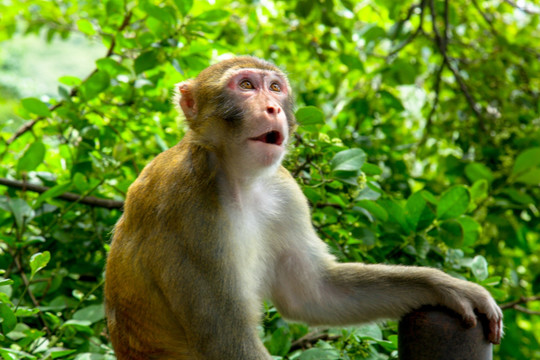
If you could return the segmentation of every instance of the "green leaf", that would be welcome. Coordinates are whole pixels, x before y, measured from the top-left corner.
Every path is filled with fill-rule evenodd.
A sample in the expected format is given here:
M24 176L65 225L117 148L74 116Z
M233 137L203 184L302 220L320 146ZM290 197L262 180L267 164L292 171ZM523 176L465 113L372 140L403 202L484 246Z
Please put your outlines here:
M15 219L16 224L19 229L22 229L27 221L31 220L35 215L34 211L23 198L10 198L8 204L10 209Z
M388 67L387 74L388 74L387 79L392 81L392 83L399 84L414 84L416 77L416 70L409 61L403 60L398 58Z
M175 4L177 8L184 17L187 16L193 5L193 0L174 0L174 4Z
M84 320L76 320L72 319L67 321L59 328L64 328L69 327L73 328L78 331L89 334L89 335L94 333L93 332L91 326L90 328L91 322Z
M363 227L355 227L351 232L352 237L347 240L347 244L350 245L361 243L367 246L372 246L376 244L376 237L374 233L370 229Z
M77 311L73 315L73 319L77 320L81 320L88 321L91 323L95 323L104 319L105 317L104 307L102 303L98 305L91 305Z
M455 218L465 213L469 205L470 199L469 193L465 187L461 186L456 186L449 189L443 193L441 197L437 206L437 218L442 220L446 219Z
M79 86L82 82L79 78L72 76L63 76L58 79L60 83L64 84L70 87Z
M46 266L50 260L50 254L47 250L42 253L37 253L32 256L30 260L31 274L31 278L33 278L35 274Z
M39 116L47 117L51 115L51 113L47 105L38 99L36 98L30 97L32 98L26 98L21 100L21 103L24 108L31 113L35 114Z
M384 222L388 220L388 214L386 210L381 206L380 205L373 201L367 200L362 200L357 202L357 205L365 209L374 216L378 219Z
M479 163L469 163L465 168L465 173L469 180L474 183L479 180L484 179L490 184L492 183L495 178L493 174L489 168L483 164Z
M340 61L344 64L351 70L355 70L355 69L363 71L364 69L363 65L358 55L355 56L346 54L341 54L340 57Z
M382 171L380 167L376 165L368 163L366 163L362 166L361 170L367 175L370 176L381 175L382 173Z
M312 348L303 352L298 358L298 360L336 360L341 359L339 352L336 349L330 348L323 349L319 348Z
M158 65L158 59L157 52L153 50L142 53L134 62L135 73L139 74L147 70L148 70L152 69Z
M103 71L99 70L94 73L91 77L82 84L80 88L80 92L85 100L91 100L97 96L106 89L107 89L110 84L110 78L108 74Z
M440 224L439 231L439 235L442 241L447 245L452 248L458 248L462 246L464 238L463 230L461 225L458 221L451 219L453 220L447 220Z
M288 329L285 327L280 327L275 331L273 332L271 337L268 341L264 342L271 354L276 355L283 356L287 355L292 343L291 342L291 338Z
M489 277L482 281L481 282L482 285L485 286L494 286L500 284L502 277L500 276L492 276L494 277Z
M319 108L312 106L307 106L299 109L298 110L295 115L296 119L300 125L305 125L303 126L309 125L324 124L325 121L323 112Z
M471 264L471 269L474 275L477 280L482 281L488 278L489 273L488 272L488 264L486 260L483 256L479 255L475 256Z
M128 74L129 70L125 67L114 60L110 58L104 58L97 60L96 64L99 70L104 71L110 75L112 77L114 77L120 74Z
M370 183L372 182L368 182L366 186L359 192L357 197L355 199L356 201L361 200L378 200L381 196L381 190L379 189L375 186ZM365 165L361 168L364 169Z
M485 179L478 179L470 188L470 194L473 201L478 202L478 201L486 198L488 194L488 186L489 188L488 181Z
M516 182L523 183L529 185L540 185L540 168L532 168L527 171L523 173L520 174L515 180Z
M357 335L364 339L377 340L381 340L383 339L383 335L380 327L376 324L366 324L358 327L356 330Z
M83 192L89 189L91 185L85 176L79 172L77 172L73 177L73 183L75 187L78 191Z
M115 359L113 358L111 359L110 354L109 356L97 353L90 353L86 352L88 353L80 353L73 359L76 360L110 360Z
M463 246L473 246L478 239L480 233L481 227L472 217L464 216L457 219L461 226L463 230L463 235L464 239Z
M362 149L354 148L352 149L345 150L336 154L330 162L330 166L333 171L359 171L364 164L366 157L365 153Z
M169 25L175 23L175 15L174 11L169 11L173 9L166 6L162 7L154 5L149 2L143 1L145 2L141 2L141 6L147 14L155 19L161 23Z
M405 109L400 100L392 94L386 90L382 90L378 92L380 96L384 106L387 108L392 108L398 111L401 111L406 110Z
M28 172L33 170L43 163L44 157L45 157L46 149L43 143L38 140L30 145L23 155L18 161L17 166L17 172L20 173L24 171Z
M523 183L529 185L536 185L540 184L540 147L534 147L536 148L531 148L524 151L517 157L512 170L512 176L516 182Z
M521 174L535 167L540 166L540 147L536 147L534 148L530 148L524 151L518 155L513 166L512 175L516 176Z
M17 323L17 320L15 315L12 309L8 305L4 303L0 303L0 315L2 330L3 334L6 334L12 331L15 327Z
M207 11L206 11L194 18L194 20L208 22L216 22L222 20L226 18L230 15L229 11L224 10L220 9L215 9Z
M410 226L407 221L404 210L398 203L393 200L389 199L380 199L376 202L380 205L385 209L389 216L389 222L396 223L400 225L402 229L405 234L409 234L411 230Z
M37 308L30 309L24 308L18 308L15 314L18 317L27 317L32 316L38 313L39 313L40 310Z
M92 24L89 20L85 19L81 19L77 21L77 26L80 31L85 34L91 36L95 34L96 32Z
M416 235L414 241L414 247L418 255L421 259L425 259L431 248L430 244L424 236Z
M53 187L49 189L40 195L36 200L34 204L34 208L38 208L45 201L51 198L54 198L69 191L71 189L72 185L71 183L68 183L64 184L60 184Z
M66 356L74 353L78 351L76 350L72 350L60 348L51 348L49 351L49 353L52 359L60 358L62 357L66 357Z
M362 27L358 34L359 36L363 37L366 41L367 42L374 41L378 40L387 36L386 31L382 28L373 23L372 24L368 24Z
M428 227L432 223L435 218L435 214L428 205L428 203L422 194L423 191L420 191L412 195L411 195L407 201L405 209L406 213L407 222L409 223L411 230L416 231L424 229Z
M9 279L3 279L1 280L0 281L0 286L7 286L13 284L13 280Z
M507 188L502 191L501 194L505 194L506 195L513 201L518 204L525 205L534 204L535 200L525 192L514 188Z

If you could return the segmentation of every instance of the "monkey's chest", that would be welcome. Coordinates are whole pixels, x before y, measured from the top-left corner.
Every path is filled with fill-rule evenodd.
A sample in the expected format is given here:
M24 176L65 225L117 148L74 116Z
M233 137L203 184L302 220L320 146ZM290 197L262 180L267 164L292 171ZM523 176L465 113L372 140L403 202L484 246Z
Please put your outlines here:
M264 296L265 285L267 282L266 274L270 265L267 258L269 249L267 242L268 224L260 218L257 213L247 213L243 212L240 214L236 214L230 222L230 232L231 236L230 241L233 255L236 259L237 268L237 272L247 296L251 297L255 296L260 297Z
M237 268L236 270L241 282L245 295L250 298L255 297L261 299L268 295L268 290L272 281L270 276L273 272L275 247L273 238L278 231L273 214L263 210L269 207L264 208L264 203L258 203L262 207L258 209L254 207L231 208L228 212L231 238L229 239L233 255L236 259Z

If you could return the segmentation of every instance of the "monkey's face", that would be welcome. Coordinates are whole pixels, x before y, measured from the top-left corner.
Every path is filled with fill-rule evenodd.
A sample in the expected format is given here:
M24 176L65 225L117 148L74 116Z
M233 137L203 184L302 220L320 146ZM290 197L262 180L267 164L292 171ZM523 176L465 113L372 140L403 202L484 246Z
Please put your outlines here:
M222 61L206 69L194 80L188 80L178 85L177 101L185 115L190 127L196 135L198 141L205 144L219 156L226 167L247 177L269 170L276 169L285 155L286 145L296 123L292 109L293 105L290 87L286 77L280 70L271 64L255 58L247 57L240 57Z
M227 80L223 82L225 98L222 119L232 141L228 146L237 165L257 171L263 168L268 168L279 164L284 156L291 125L288 116L292 116L289 95L290 91L288 83L282 74L273 71L258 69L246 68L242 69L236 69L225 74Z

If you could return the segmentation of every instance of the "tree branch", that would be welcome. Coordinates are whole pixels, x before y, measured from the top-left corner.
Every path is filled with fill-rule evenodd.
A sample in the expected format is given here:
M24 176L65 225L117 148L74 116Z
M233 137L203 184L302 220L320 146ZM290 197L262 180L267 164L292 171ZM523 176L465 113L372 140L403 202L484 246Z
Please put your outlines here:
M522 7L518 5L513 1L509 0L505 0L506 3L519 10L530 15L539 15L540 13L540 12L535 11L527 8L526 7Z
M453 74L460 87L461 91L464 95L469 106L478 118L480 127L484 131L486 131L483 114L479 110L477 103L469 91L465 82L459 73L458 69L456 69L452 63L451 59L447 52L448 32L448 0L445 0L445 25L444 38L440 33L436 23L436 15L434 3L434 0L430 0L429 4L432 17L432 24L435 37L435 41L444 60L444 62Z
M74 193L67 192L57 196L57 198L68 201L73 202L80 202L80 203L96 207L100 207L110 209L120 209L123 207L124 203L120 201L99 198L91 196L83 197L79 195ZM49 187L33 184L21 181L12 180L4 178L0 178L0 185L8 186L8 187L30 191L38 193L43 193L50 189Z
M512 308L520 312L522 312L531 315L540 315L540 311L534 311L527 308L519 305L516 305Z
M39 308L40 304L35 297L30 287L30 282L25 273L24 272L20 259L20 254L17 254L14 258L15 265L20 273L22 279L25 286L26 291L30 298L34 307ZM49 335L52 333L45 320L43 314L40 309L38 314L43 326L46 330ZM23 299L21 297L18 303L16 309L21 305Z
M313 347L319 340L328 340L330 341L339 339L341 337L338 335L330 335L320 331L311 332L303 336L295 341L291 344L291 351L300 349L304 349Z
M19 138L21 136L32 129L37 122L47 118L46 116L39 116L37 118L27 122L16 131L16 133L7 140L7 145L9 145ZM133 12L129 11L124 18L122 23L117 32L117 35L125 29L129 24ZM106 54L104 58L107 58L113 55L116 44L116 36L113 36L111 43ZM52 106L49 110L52 112L58 108L64 105L65 101L63 100ZM78 88L74 87L69 94L70 98L75 96L78 92ZM93 75L98 71L95 68L86 78L83 82L85 82Z
M427 140L428 136L428 128L432 126L433 121L433 117L435 113L438 106L440 95L440 86L442 79L442 73L444 69L445 65L444 59L437 71L434 89L435 93L435 97L433 101L432 107L428 115L424 129L422 137L418 143L417 148L421 147Z
M479 12L484 20L488 25L492 34L495 36L498 36L498 32L496 30L494 26L493 21L480 7L480 6L477 2L477 0L472 0L472 2L477 11Z
M536 295L538 296L526 297L521 297L520 299L500 305L500 308L504 310L505 309L516 308L516 306L518 306L522 304L525 304L529 302L540 301L540 295Z
M390 52L387 56L387 58L393 56L399 52L416 38L423 30L423 22L424 16L425 0L421 0L421 2L410 7L406 17L404 20L400 21L400 28L402 24L409 20L416 9L419 8L421 9L420 16L420 22L415 32L402 42L398 46L398 47Z

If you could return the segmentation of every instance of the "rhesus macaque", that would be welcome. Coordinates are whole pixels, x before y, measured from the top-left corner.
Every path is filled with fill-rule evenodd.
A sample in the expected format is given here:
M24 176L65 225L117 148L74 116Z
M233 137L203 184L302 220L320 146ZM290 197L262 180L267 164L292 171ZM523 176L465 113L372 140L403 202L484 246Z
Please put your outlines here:
M501 338L502 312L487 291L479 285L454 278L436 269L416 267L338 263L313 229L307 200L295 180L281 165L290 138L296 126L290 85L285 74L273 64L251 57L238 57L217 63L201 72L196 79L178 84L176 100L191 128L180 143L159 155L147 166L129 189L123 215L116 226L106 269L106 308L110 333L118 359L162 359L239 360L272 359L258 336L257 326L261 319L263 299L270 299L284 317L314 325L340 325L361 323L383 318L397 318L425 304L441 304L460 314L468 326L476 323L475 310L486 315L489 321L489 340L497 344Z

